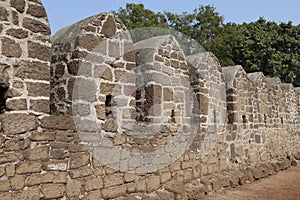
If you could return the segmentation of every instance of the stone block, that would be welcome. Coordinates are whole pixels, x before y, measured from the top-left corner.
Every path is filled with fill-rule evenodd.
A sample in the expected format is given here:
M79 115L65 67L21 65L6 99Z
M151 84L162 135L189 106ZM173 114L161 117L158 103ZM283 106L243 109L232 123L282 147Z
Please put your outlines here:
M63 184L44 184L42 185L41 186L41 193L43 194L44 198L48 199L59 198L63 197L65 192L65 185Z
M112 175L108 175L104 177L104 187L107 188L118 185L124 184L125 180L124 182L124 178L122 174L110 174Z
M6 103L6 110L18 111L23 110L27 110L27 106L26 99L9 99L11 100L7 100Z
M30 100L30 110L32 110L36 112L48 113L50 112L50 108L49 101L47 100Z
M147 192L155 191L155 190L159 189L160 185L160 177L158 176L153 175L147 178L146 179Z
M95 81L91 80L87 80L82 78L78 78L74 83L74 87L70 88L68 88L72 90L72 99L75 100L84 100L90 102L94 102L97 90L97 87Z
M15 76L22 79L27 79L42 80L46 80L46 81L50 80L49 65L45 63L34 61L20 61L14 65L14 76ZM45 91L38 91L41 92L45 95ZM49 96L49 93L46 93L48 94L44 96Z
M31 135L29 136L30 140L35 141L51 141L55 140L56 135L55 134L57 133L53 132L31 132Z
M38 187L27 187L27 188L22 191L21 191L20 195L20 199L26 199L35 200L39 200L40 198L40 191Z
M72 153L81 152L87 151L87 149L85 145L83 144L70 144L68 147L68 151Z
M63 130L76 130L73 117L70 115L60 115L56 116L52 115L53 116L46 116L41 119L41 126L44 128L50 129Z
M24 155L25 159L30 161L43 160L48 160L49 158L49 146L37 146L39 147L35 147L28 149L25 150Z
M4 7L0 7L0 20L3 21L8 21L9 17L9 11Z
M17 151L22 149L23 145L24 142L19 139L15 138L14 138L10 140L7 140L4 145L4 150L9 151Z
M166 185L165 183L164 188L168 191L176 194L180 194L185 193L184 185L183 182L180 182L176 180L173 180L169 181Z
M169 192L165 190L157 190L156 193L158 196L160 200L168 200L175 199L174 193Z
M67 171L68 166L68 162L64 160L52 160L48 162L44 162L43 165L43 170L48 171Z
M16 8L17 11L21 13L23 13L25 9L25 0L11 0L10 3L12 7Z
M6 176L11 177L15 175L15 165L13 164L8 164L5 168ZM5 175L0 172L0 176L2 174L3 175Z
M51 61L51 54L52 56L51 48L45 45L42 45L38 43L30 42L29 40L28 45L28 56L31 58L36 58L45 61ZM49 72L49 69L48 70Z
M41 172L42 167L42 163L40 162L21 162L16 165L16 172L17 174L21 174L36 173Z
M81 116L81 117L90 115L90 106L89 104L85 104L80 103L76 104L73 104L72 111L73 111L73 115L77 115Z
M23 20L23 27L35 33L40 33L44 35L49 36L51 32L50 31L49 25L37 20L31 18L25 17ZM49 56L52 54L47 55ZM48 59L47 61L49 61Z
M0 168L0 177L4 175L5 175L5 168L6 167L2 166Z
M112 199L117 197L124 196L126 193L127 189L126 185L120 185L122 186L118 186L105 189L102 190L102 194L105 199Z
M86 178L85 181L84 185L85 191L97 190L103 188L103 182L101 177L88 177L90 178Z
M9 77L8 72L10 68L10 66L9 65L1 64L0 65L0 84L4 86L5 87L9 87Z
M93 190L95 191L91 191L87 192L87 194L84 199L88 200L101 199L102 199L102 195L100 190Z
M0 181L0 192L6 192L10 190L11 188L10 181L8 180L2 180L4 181Z
M93 174L93 169L89 166L84 166L86 167L82 167L78 169L71 170L69 171L70 177L74 179L79 178L81 178L89 176Z
M50 84L41 83L27 82L26 84L28 92L28 95L33 97L37 97L41 96L44 97L48 97L50 93Z
M12 28L6 31L7 36L8 35L10 35L14 37L19 39L23 39L28 37L28 31L21 29L16 29Z
M12 114L6 114L2 116L1 117L2 128L5 135L13 135L26 132L27 131L35 130L37 127L37 120L35 116L34 115L24 114L18 114L16 113Z
M13 40L8 38L3 38L1 39L2 45L2 55L8 57L20 58L22 54L22 50L19 43L17 43Z
M33 5L28 5L28 7L26 13L29 15L33 16L37 18L46 18L47 16L47 14L45 8L43 6Z
M24 158L23 154L21 153L14 152L12 153L4 153L0 154L0 164L7 163L16 162L18 160L23 160Z
M15 176L10 179L11 185L12 190L22 190L24 188L25 184L25 176L21 175L17 175Z
M70 164L69 168L72 169L77 169L84 166L88 165L90 160L90 154L87 152L80 152L76 153L71 153L70 156Z
M87 35L78 36L76 39L75 46L80 46L80 47L85 49L89 51L97 51L98 48L95 48L100 45L101 45L102 41L104 44L104 40L102 38L98 37L95 35L89 34L85 34Z
M32 186L41 184L41 175L39 174L32 174L28 176L26 180L26 186Z
M116 31L116 24L115 20L113 16L108 16L106 21L104 23L102 27L101 32L104 36L109 38L115 35Z
M66 194L68 198L72 197L76 197L80 196L80 195L82 192L82 185L81 181L77 180L72 180L71 178L71 180L67 182L66 189Z

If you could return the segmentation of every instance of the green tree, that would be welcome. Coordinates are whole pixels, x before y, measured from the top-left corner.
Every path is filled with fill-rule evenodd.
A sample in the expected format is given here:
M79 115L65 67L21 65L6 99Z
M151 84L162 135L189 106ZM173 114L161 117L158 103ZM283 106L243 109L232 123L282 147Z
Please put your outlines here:
M177 39L187 55L193 54L205 50L200 46L194 44L200 44L207 50L213 52L218 58L222 66L229 66L238 64L243 66L247 72L252 72L261 71L267 76L273 76L278 77L284 82L288 82L292 83L296 86L300 86L300 25L294 27L291 22L277 24L274 22L268 22L262 17L255 22L239 24L231 23L224 23L224 18L217 12L213 6L200 6L191 13L174 14L170 12L156 13L147 9L141 4L127 4L125 8L121 8L114 13L122 20L129 30L137 28L154 27L167 28L165 29L147 29L131 32L135 42L153 36L172 33Z
M143 4L132 4L128 3L125 8L119 8L119 10L115 12L116 16L125 24L128 30L130 30L136 28L151 27L155 27L168 28L167 21L164 14L160 13L161 12L156 13L150 10L145 8Z
M266 76L279 77L284 82L292 83L296 86L299 86L299 66L300 56L299 51L300 41L299 37L300 31L299 26L293 26L291 22L278 24L274 22L267 22L265 19L261 18L255 22L247 23L238 26L237 35L232 39L230 47L232 50L229 56L234 63L242 65L247 72L251 72L262 71ZM227 31L225 35L229 33Z
M216 37L220 34L221 28L223 24L224 18L217 12L216 12L214 7L210 5L205 6L199 6L198 8L194 9L193 13L189 13L175 14L169 12L165 12L166 17L167 15L168 23L170 28L186 35L192 38L196 41L206 49L210 51L212 50L212 44Z

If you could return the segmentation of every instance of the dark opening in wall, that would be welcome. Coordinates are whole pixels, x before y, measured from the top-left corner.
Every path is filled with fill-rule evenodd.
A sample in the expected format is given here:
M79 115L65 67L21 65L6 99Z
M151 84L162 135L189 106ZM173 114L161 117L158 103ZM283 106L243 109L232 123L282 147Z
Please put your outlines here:
M267 116L268 115L264 114L264 123L267 123Z
M111 107L112 106L112 102L113 96L112 95L108 95L106 96L105 105L107 107Z
M172 123L176 123L175 116L175 111L173 110L171 110L171 119Z
M6 108L6 93L8 89L7 87L1 87L0 85L0 113L4 113Z
M281 117L281 124L283 124L284 120L283 122L283 117Z
M111 108L112 104L113 96L112 95L108 95L106 96L105 105L105 115L108 116L111 114L112 114Z
M242 121L243 123L247 123L247 120L246 115L242 115Z

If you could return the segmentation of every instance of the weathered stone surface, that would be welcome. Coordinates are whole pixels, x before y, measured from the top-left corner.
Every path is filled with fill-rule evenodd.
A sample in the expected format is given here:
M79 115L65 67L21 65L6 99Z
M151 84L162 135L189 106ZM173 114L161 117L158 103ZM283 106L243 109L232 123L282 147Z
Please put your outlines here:
M1 119L0 119L2 123L2 127L4 134L8 135L12 135L22 133L28 131L35 130L37 127L37 121L35 116L34 115L22 114L9 114L1 117L3 118Z
M44 23L34 19L28 18L24 18L23 22L23 26L27 29L35 33L40 33L46 35L50 35L50 29L48 25L44 24ZM49 56L51 55L50 53Z
M67 182L66 189L66 193L67 197L77 197L81 194L82 190L82 185L81 181L77 180L71 180Z
M107 188L113 186L124 184L124 179L122 174L110 174L112 175L108 175L104 177L104 187Z
M41 83L36 83L28 82L27 84L26 82L28 93L28 95L31 96L36 97L41 96L48 97L50 92L50 86L49 84Z
M73 117L69 115L60 115L56 116L52 115L53 116L47 116L42 118L41 121L41 126L48 129L66 130L76 130Z
M6 166L5 169L6 175L9 177L11 177L15 175L15 165L14 164L10 164ZM1 172L0 174L1 176Z
M28 31L21 29L16 29L12 28L6 31L7 34L19 39L23 39L28 37Z
M166 200L175 199L174 193L169 192L164 190L157 190L156 193L159 197L160 200Z
M77 153L72 153L70 157L70 169L75 169L85 166L90 163L89 162L90 156L88 152L81 152Z
M160 177L158 176L152 176L154 175L150 176L150 177L146 179L147 191L150 191L148 192L153 191L159 189L160 185Z
M39 200L40 198L40 191L38 187L28 187L22 191L20 195L20 199L24 199Z
M2 85L2 87L9 87L9 78L8 71L10 67L9 66L4 64L0 64L0 85Z
M86 167L82 167L78 169L71 170L69 171L70 177L74 179L78 178L82 178L90 175L93 174L93 171L91 167L89 166L84 166Z
M65 189L65 185L61 184L44 184L42 185L41 186L41 191L44 197L48 199L55 198L59 198L64 196Z
M14 67L14 74L15 76L20 78L25 79L44 80L48 80L50 79L49 68L48 64L43 63L35 61L19 61ZM46 91L39 91L44 93ZM47 96L49 95L48 93Z
M116 26L114 18L112 16L108 16L107 20L106 21L103 25L101 32L101 33L105 35L105 37L111 37L115 35L116 30Z
M50 47L43 45L45 44L41 45L42 44L32 42L28 42L28 56L32 58L36 58L45 61L51 61L51 51Z
M24 184L25 180L25 176L21 175L17 175L15 176L10 179L11 185L12 190L20 190L24 188L25 182Z
M51 141L55 140L55 136L56 138L55 132L32 132L30 136L29 137L31 140L36 141Z
M171 181L164 185L164 187L166 190L176 194L180 194L185 193L184 186L182 182L178 182L174 180Z
M85 191L88 191L100 189L103 187L103 182L101 177L90 177L86 179L84 185Z
M13 7L17 9L18 12L23 13L25 8L25 0L11 0L10 2Z
M33 5L29 5L26 13L33 16L38 18L42 18L47 17L47 15L44 7L42 6Z
M39 160L45 160L49 159L49 147L47 146L41 146L39 147L35 147L25 150L24 155L26 160L34 161Z
M9 110L27 110L27 106L26 99L14 99L7 101L6 105L6 109Z
M118 197L123 196L126 194L126 185L122 185L120 186L112 187L107 189L103 189L102 192L102 194L105 199L114 198Z
M4 146L4 149L7 151L14 151L21 150L23 146L23 141L20 140L16 138L10 140L9 141L8 139Z
M10 181L6 180L4 181L0 181L0 191L3 192L9 191L11 188Z
M75 45L78 46L79 46L88 50L89 51L97 51L97 48L96 48L99 44L100 46L103 41L104 43L104 40L99 37L89 34L81 36L80 36L76 38L76 42Z
M41 172L42 167L42 163L38 162L21 162L16 165L16 172L17 174L21 174L34 173Z
M96 190L92 191L89 191L85 197L86 200L87 200L102 199L102 195L100 190Z
M18 153L14 152L12 153L4 153L0 154L0 164L7 163L16 162L18 160L23 160L24 158L22 153Z
M9 15L9 14L8 10L4 7L0 7L0 20L3 21L8 21Z
M22 48L21 50L20 44L16 43L15 41L8 38L3 38L1 39L2 45L2 55L9 57L14 57L18 58L21 57L22 53Z
M49 101L47 100L31 100L30 103L30 110L32 110L38 112L48 113L50 112L50 108Z
M45 162L43 164L43 169L47 171L67 171L68 167L68 165L67 161L59 160L51 160L53 161Z

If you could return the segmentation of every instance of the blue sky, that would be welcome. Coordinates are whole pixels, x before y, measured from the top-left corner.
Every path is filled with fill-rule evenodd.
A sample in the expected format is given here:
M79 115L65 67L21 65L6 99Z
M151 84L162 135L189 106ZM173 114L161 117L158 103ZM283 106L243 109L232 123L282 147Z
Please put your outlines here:
M206 5L210 4L214 6L219 13L225 18L225 22L233 22L238 23L256 21L261 16L268 20L278 22L285 22L292 21L294 25L300 24L300 0L294 0L247 0L200 0L196 1L188 0L141 0L135 0L130 1L124 0L51 0L41 0L46 8L51 26L52 34L53 34L62 28L92 15L107 11L117 10L120 7L125 7L126 3L142 3L149 9L158 12L168 11L176 13L189 12L200 5Z

